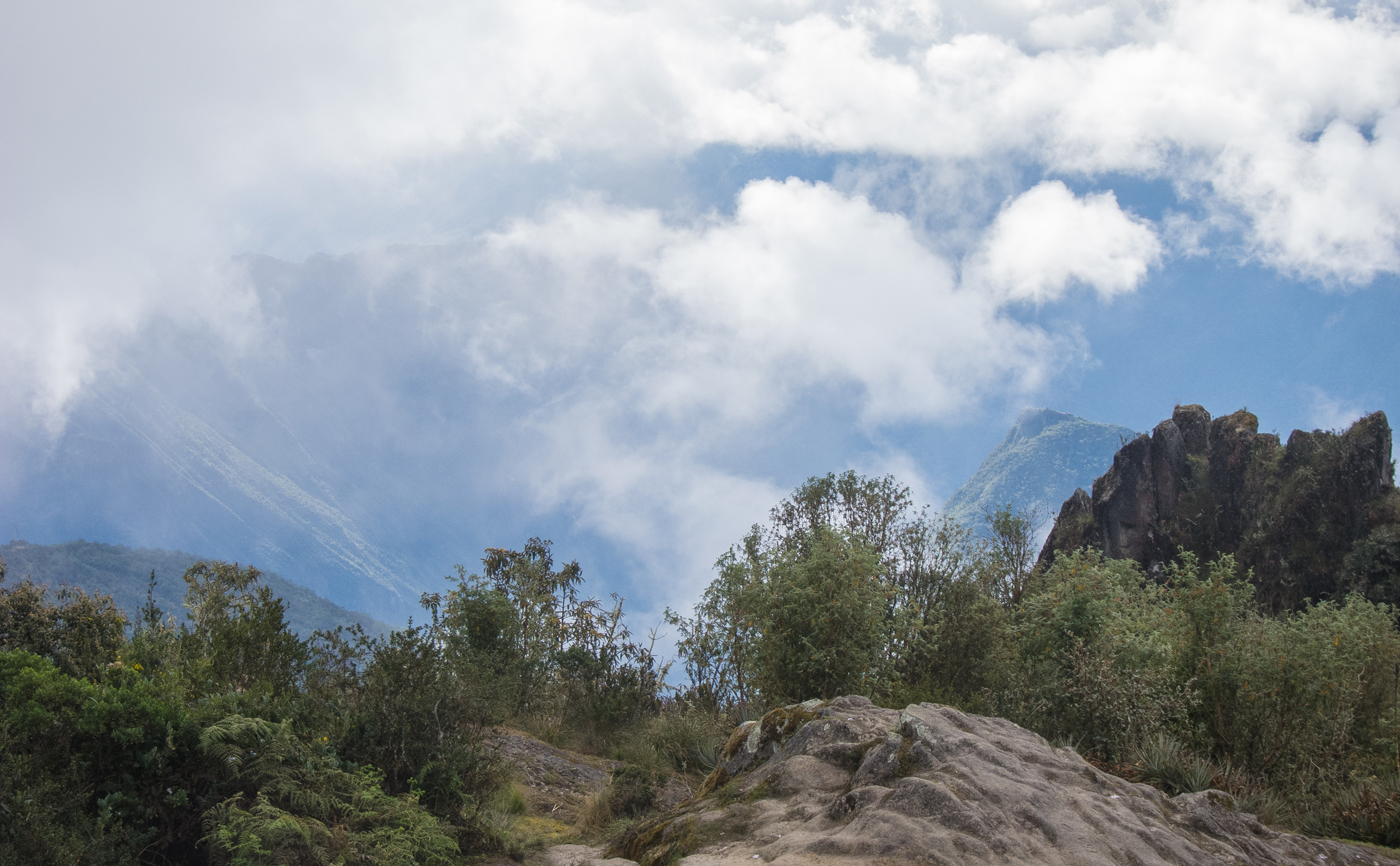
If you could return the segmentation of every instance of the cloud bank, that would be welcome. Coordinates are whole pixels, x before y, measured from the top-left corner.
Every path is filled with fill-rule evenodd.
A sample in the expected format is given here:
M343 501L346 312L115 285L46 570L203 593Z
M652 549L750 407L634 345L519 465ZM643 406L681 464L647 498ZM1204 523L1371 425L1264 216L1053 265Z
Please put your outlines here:
M16 445L61 436L70 404L159 327L206 335L219 361L236 367L286 334L270 294L230 260L249 250L287 257L383 249L394 244L457 244L458 260L391 250L358 259L371 283L411 285L428 348L517 402L508 423L530 432L533 489L540 507L579 506L581 521L632 546L666 549L773 498L772 484L732 457L813 404L838 405L860 429L961 419L989 401L1033 393L1091 353L1072 326L1036 324L1034 312L1083 292L1112 304L1182 255L1253 261L1285 276L1351 290L1400 271L1400 34L1394 5L1368 1L1342 8L1298 0L665 3L523 0L459 4L423 0L407 4L253 2L222 10L158 3L6 6L0 14L0 320L6 323L0 383L2 479L24 471ZM814 156L844 166L826 179L792 176L751 159L732 197L699 165L718 152ZM1123 206L1122 184L1150 185L1171 200L1158 214Z
M224 325L250 313L238 287L203 273L221 253L277 245L262 232L293 219L313 242L335 251L377 240L363 211L413 202L432 207L434 182L504 160L527 166L599 154L612 161L667 159L714 144L1023 165L1043 172L1092 178L1114 173L1167 181L1211 220L1236 227L1248 252L1274 267L1338 282L1360 282L1400 268L1400 41L1391 7L1364 3L1347 15L1325 5L1271 0L1140 3L590 3L573 0L529 0L497 4L412 3L388 11L368 4L242 4L235 10L195 10L156 2L121 8L89 3L80 14L43 6L12 7L3 12L4 205L0 250L5 312L29 322L6 378L26 382L36 410L53 413L92 368L94 345L132 330L154 311L184 306L195 318ZM443 230L443 213L424 213L420 234Z

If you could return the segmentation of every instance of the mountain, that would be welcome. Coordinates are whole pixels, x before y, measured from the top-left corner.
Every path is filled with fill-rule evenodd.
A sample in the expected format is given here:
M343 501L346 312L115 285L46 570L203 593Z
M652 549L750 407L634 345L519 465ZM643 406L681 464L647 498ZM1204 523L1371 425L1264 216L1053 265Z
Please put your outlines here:
M127 548L123 546L78 541L49 545L36 545L17 540L0 547L0 558L6 565L6 582L12 584L26 578L55 587L66 585L110 596L132 621L146 601L149 578L153 570L157 581L153 595L158 606L183 621L184 571L201 557L178 551ZM331 630L340 625L360 624L369 634L385 634L391 627L367 615L347 610L273 573L263 572L263 580L287 605L286 617L293 631L306 638L316 629Z
M1127 427L1098 423L1046 408L1027 408L1021 412L1008 434L984 460L976 473L947 500L942 512L965 524L980 525L985 513L1008 504L1020 510L1037 509L1039 516L1048 518L1057 504L1063 502L1076 488L1086 486L1107 469L1123 442L1137 435Z
M472 565L486 547L517 545L533 535L563 539L574 526L566 517L551 523L538 516L527 430L502 420L520 417L529 401L513 388L488 388L463 360L451 331L456 318L425 311L424 299L378 269L382 256L314 257L301 265L252 256L230 265L256 296L257 339L235 345L201 331L159 326L121 349L65 405L61 430L0 424L0 541L22 537L40 544L82 538L139 548L198 551L202 556L245 563L276 573L342 606L399 626L421 612L421 593L438 589L455 562ZM468 281L449 249L440 263L431 252L409 253L409 271L428 264Z
M1276 434L1258 432L1258 418L1244 409L1215 419L1200 405L1177 406L1171 418L1127 443L1114 455L1110 469L1092 483L1092 495L1080 488L1063 505L1040 556L1047 565L1061 551L1091 546L1110 558L1133 559L1155 574L1183 548L1205 559L1232 553L1242 569L1250 569L1260 602L1275 610L1295 608L1306 600L1339 599L1354 590L1377 602L1400 603L1400 493L1395 489L1391 430L1384 412L1366 415L1344 432L1294 430L1284 445Z
M205 377L208 392L221 394L222 406L201 406L188 399L179 399L137 370L111 375L91 388L74 406L67 427L16 500L23 503L20 534L49 541L89 537L139 547L201 550L207 557L243 562L274 571L347 607L370 611L383 619L400 622L416 610L422 588L404 580L405 566L370 540L366 517L340 501L348 485L336 485L333 472L309 454L301 440L245 384L219 381L217 368ZM238 413L241 424L224 417L229 412Z

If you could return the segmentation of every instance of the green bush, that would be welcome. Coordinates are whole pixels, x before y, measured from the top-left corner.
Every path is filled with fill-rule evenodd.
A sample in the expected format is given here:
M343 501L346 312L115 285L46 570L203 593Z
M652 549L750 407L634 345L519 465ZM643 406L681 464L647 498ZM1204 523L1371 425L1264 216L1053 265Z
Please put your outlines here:
M497 841L486 811L487 804L508 779L503 763L486 742L487 720L462 672L443 662L438 653L439 642L430 628L418 627L395 631L385 640L372 642L370 656L355 694L347 730L339 748L345 758L373 766L383 773L383 788L395 795L414 793L418 802L455 834L464 850L494 847Z
M641 765L655 767L664 764L677 771L708 773L717 764L720 747L734 726L729 720L698 708L672 702L661 712L647 721L619 750L619 758ZM645 755L654 756L654 760L648 761Z
M651 810L656 802L656 784L661 780L656 774L634 765L625 765L613 771L610 778L609 803L615 817L637 817Z
M236 564L198 561L185 572L187 606L191 623L188 629L181 629L180 646L181 660L186 666L184 677L196 695L228 691L265 693L277 700L288 698L297 690L301 674L308 659L306 644L288 629L285 617L286 606L262 581L256 568L239 568Z
M262 719L231 716L203 729L199 745L236 791L203 813L204 839L214 863L247 866L295 863L395 864L399 865L451 863L459 847L434 817L418 807L413 795L394 797L383 792L379 773L370 767L348 772L330 749L306 743L293 734L290 722L275 724Z
M66 674L77 677L98 677L110 663L116 662L126 642L125 617L109 597L88 595L80 589L61 587L55 592L25 580L0 593L0 650L19 650L31 652L50 659ZM0 560L0 583L5 578L4 564Z
M77 852L100 847L111 862L123 862L145 847L190 852L196 839L192 795L205 781L194 747L196 732L182 706L170 703L159 688L133 671L112 671L101 683L70 677L48 660L27 652L0 652L0 814L0 859L12 862L63 862Z
M845 694L871 694L877 682L878 667L888 640L885 615L888 588L882 578L879 560L858 538L836 529L818 529L803 545L803 552L781 555L767 578L762 632L757 645L758 679L764 693L776 702L798 701L813 697L830 698Z
M1158 734L1135 748L1135 774L1138 780L1157 786L1171 795L1199 792L1213 788L1221 772L1214 765L1187 750L1178 741L1166 734Z
M1243 619L1209 675L1217 681L1210 686L1216 699L1209 715L1219 719L1212 730L1215 747L1243 769L1293 790L1310 791L1337 785L1349 770L1373 773L1376 759L1367 760L1362 746L1394 740L1394 727L1384 717L1385 710L1393 713L1392 671L1400 659L1400 636L1395 633L1393 610L1354 595L1341 605L1326 602L1275 618L1252 614Z
M304 642L287 630L283 604L263 587L256 569L201 562L186 573L189 624L179 624L149 603L127 643L108 599L61 593L55 599L26 583L0 592L0 621L7 650L0 650L0 863L73 863L200 862L207 856L217 863L454 863L461 852L479 852L498 843L484 809L504 781L502 763L486 743L486 722L492 714L489 686L472 678L489 648L463 626L482 621L476 609L454 622L396 632L387 640L369 640L361 631L321 633Z
M1126 761L1134 747L1180 724L1197 700L1190 683L1180 677L1169 596L1158 585L1146 583L1135 562L1105 560L1091 551L1060 557L1016 613L1009 643L1016 648L993 699L997 710L1048 737L1074 736L1087 751L1107 760Z

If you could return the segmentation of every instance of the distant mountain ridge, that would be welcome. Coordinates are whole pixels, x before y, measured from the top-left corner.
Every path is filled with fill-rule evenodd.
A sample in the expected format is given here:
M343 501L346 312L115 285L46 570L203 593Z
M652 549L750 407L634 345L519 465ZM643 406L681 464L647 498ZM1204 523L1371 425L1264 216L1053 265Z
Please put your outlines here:
M1125 441L1135 438L1136 432L1123 426L1095 422L1047 408L1024 408L1008 434L983 461L976 473L947 500L942 513L967 525L980 525L985 513L1009 504L1020 510L1036 509L1047 520L1057 507L1078 488L1088 486L1112 465L1113 456Z
M154 570L157 582L153 598L163 611L183 622L185 584L181 577L189 566L202 558L186 552L127 547L78 540L60 544L38 545L16 540L0 547L0 558L6 565L5 584L13 585L26 578L55 588L66 585L111 596L132 622L147 599L148 578ZM370 634L386 634L391 627L368 615L345 609L274 573L263 572L263 580L287 605L286 617L291 629L306 639L317 629L327 630L358 623Z

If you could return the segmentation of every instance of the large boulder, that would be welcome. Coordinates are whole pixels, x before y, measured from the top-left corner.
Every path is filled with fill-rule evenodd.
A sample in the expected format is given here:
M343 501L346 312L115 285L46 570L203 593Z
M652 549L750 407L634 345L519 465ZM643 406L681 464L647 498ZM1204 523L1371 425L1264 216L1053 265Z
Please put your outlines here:
M720 764L694 799L661 816L635 825L606 851L578 857L579 864L614 857L652 866L679 861L680 866L736 866L760 861L787 866L846 863L1013 864L1243 864L1398 863L1389 853L1273 830L1241 810L1227 793L1212 791L1170 798L1150 786L1132 783L1094 768L1072 750L1052 747L1041 737L1005 720L966 714L950 707L924 703L900 711L878 708L865 698L849 697L784 707L739 728L724 747Z

